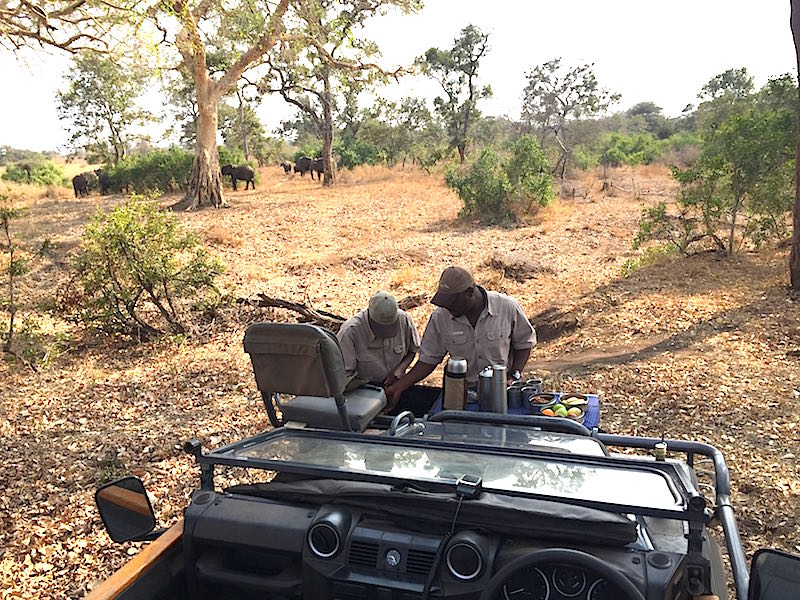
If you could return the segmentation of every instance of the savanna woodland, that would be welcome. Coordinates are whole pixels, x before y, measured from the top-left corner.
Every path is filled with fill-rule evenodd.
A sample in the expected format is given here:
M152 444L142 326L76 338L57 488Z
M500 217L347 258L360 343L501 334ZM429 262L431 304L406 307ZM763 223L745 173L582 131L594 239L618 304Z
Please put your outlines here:
M591 63L572 64L556 55L541 64L518 63L525 76L516 119L485 115L481 107L492 94L492 73L482 68L493 47L504 42L465 19L452 44L435 47L415 38L418 59L404 65L387 64L367 25L387 14L419 11L420 0L293 0L53 1L1 0L0 43L5 61L33 52L70 55L70 66L55 102L69 143L61 154L0 147L0 433L0 591L7 598L80 598L142 548L143 543L112 544L92 503L96 487L126 473L143 478L164 527L179 519L197 474L180 443L193 437L215 447L270 428L241 339L249 323L311 318L334 329L380 288L406 299L420 334L433 308L428 302L444 266L464 263L484 286L516 297L541 334L524 374L543 376L547 388L600 393L603 428L611 432L698 439L720 447L729 459L740 528L748 554L763 545L800 552L800 408L800 213L797 73L776 73L761 86L737 64L709 79L678 117L666 116L654 97L622 109L620 93L603 85ZM377 91L413 75L431 78L436 96L385 100ZM295 116L269 133L255 110L267 94L292 106ZM169 120L175 145L158 144L143 134L149 122ZM792 19L776 35L793 35L800 59L800 3L792 2ZM165 112L144 111L140 99L162 89ZM237 165L256 187L247 190L224 166Z

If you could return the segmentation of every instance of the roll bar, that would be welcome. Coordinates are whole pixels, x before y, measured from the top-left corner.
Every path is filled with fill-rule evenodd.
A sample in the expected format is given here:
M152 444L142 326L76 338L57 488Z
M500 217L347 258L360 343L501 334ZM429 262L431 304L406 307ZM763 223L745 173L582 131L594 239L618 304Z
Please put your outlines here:
M657 442L666 442L668 450L686 454L688 464L692 466L695 453L712 459L715 473L715 510L722 525L738 599L748 599L749 573L736 522L730 495L730 474L722 452L713 446L704 443L691 441L616 435L593 432L591 435L607 446L613 446L646 449L654 449Z

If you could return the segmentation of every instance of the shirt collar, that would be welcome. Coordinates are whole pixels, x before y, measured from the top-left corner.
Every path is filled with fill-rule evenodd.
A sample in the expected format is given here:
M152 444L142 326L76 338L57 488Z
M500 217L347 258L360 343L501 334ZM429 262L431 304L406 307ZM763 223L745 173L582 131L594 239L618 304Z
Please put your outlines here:
M478 318L478 322L486 315L496 316L498 314L497 299L495 296L489 294L487 290L481 286L476 285L476 289L484 296L486 303ZM459 317L454 317L448 310L448 313L453 321L457 321L462 320L466 322L470 322L466 315L462 315Z
M361 314L361 318L363 322L369 337L369 341L375 341L376 337L369 323L368 309L364 309Z
M497 298L494 294L490 295L488 291L481 286L477 286L479 290L483 293L486 299L486 305L485 309L488 314L494 316L498 314Z

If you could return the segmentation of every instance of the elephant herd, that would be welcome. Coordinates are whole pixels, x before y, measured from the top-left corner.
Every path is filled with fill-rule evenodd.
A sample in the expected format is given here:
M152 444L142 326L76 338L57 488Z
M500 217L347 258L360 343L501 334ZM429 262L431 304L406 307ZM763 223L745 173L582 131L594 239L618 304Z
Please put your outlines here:
M279 165L284 169L285 174L289 174L293 169L295 173L300 173L301 177L307 172L310 172L312 180L314 180L314 173L317 172L317 179L321 180L323 169L323 163L322 158L313 158L304 156L297 159L296 163L293 166L291 162L283 162Z
M72 183L76 199L88 195L91 187L99 186L101 194L106 195L111 187L111 177L103 168L93 171L88 171L73 177ZM321 181L323 170L323 162L321 158L313 158L304 156L297 159L294 165L286 160L279 165L284 169L285 174L289 174L293 170L303 176L306 172L310 172L312 180L314 180L314 173L317 172L317 179ZM245 181L245 191L251 186L255 190L255 171L248 165L240 165L236 166L229 164L221 166L221 175L230 176L233 190L237 191L237 181Z

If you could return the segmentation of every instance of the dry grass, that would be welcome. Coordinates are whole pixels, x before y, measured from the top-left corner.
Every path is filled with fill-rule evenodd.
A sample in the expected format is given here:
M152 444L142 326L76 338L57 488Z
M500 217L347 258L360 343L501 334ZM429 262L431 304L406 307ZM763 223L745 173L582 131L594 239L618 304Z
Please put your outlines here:
M800 542L800 479L796 459L800 365L798 361L800 309L786 294L786 251L773 249L721 262L711 255L654 264L623 279L618 275L625 260L642 255L630 247L642 206L670 195L674 184L656 169L622 170L614 177L635 179L642 199L617 189L615 197L599 194L600 181L590 174L575 181L588 192L564 199L513 229L479 227L458 220L459 201L439 178L412 170L360 169L343 175L343 184L330 189L275 168L262 170L260 189L227 194L232 208L179 215L228 266L221 285L241 296L261 292L349 316L365 306L372 292L384 288L400 296L431 292L442 269L453 262L468 265L486 287L514 295L530 316L553 306L572 311L581 320L581 329L535 349L528 372L544 375L547 386L602 393L604 428L615 432L695 438L719 445L730 461L740 524L749 551L766 544L792 551ZM176 520L196 479L196 469L180 450L180 442L196 436L209 448L268 428L241 340L246 325L258 319L292 319L287 313L234 306L221 311L212 322L199 320L187 341L168 339L139 346L119 340L84 339L39 374L0 364L0 483L5 491L0 503L0 586L9 597L81 597L89 587L127 559L125 552L108 541L92 504L92 493L99 481L129 471L144 477L164 525ZM32 313L67 277L66 265L90 213L119 204L119 196L76 201L67 197L34 201L17 232L28 243L47 235L58 245L53 259L37 265L22 287L23 309ZM520 256L546 267L516 281L488 260L493 255ZM410 311L421 332L433 307L426 305ZM65 323L54 320L47 327L67 331Z

